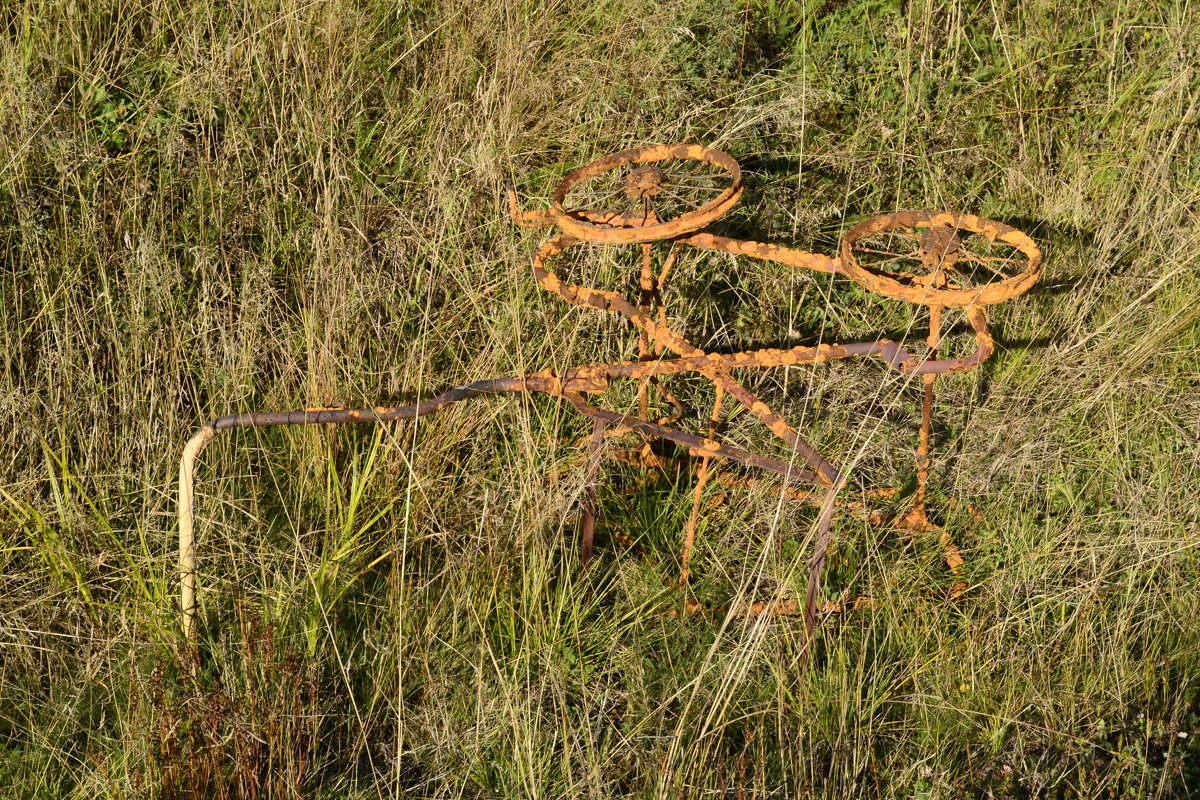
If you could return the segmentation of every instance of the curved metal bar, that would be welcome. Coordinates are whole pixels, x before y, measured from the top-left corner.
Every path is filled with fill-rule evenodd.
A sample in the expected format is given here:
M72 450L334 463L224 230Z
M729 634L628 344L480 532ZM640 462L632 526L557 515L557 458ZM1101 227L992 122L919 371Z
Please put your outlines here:
M550 369L520 377L479 381L449 390L429 400L405 406L378 406L367 408L325 408L278 412L256 412L222 416L201 427L186 444L181 457L178 482L177 509L179 532L179 562L178 566L183 633L190 642L197 636L196 559L194 500L194 477L198 457L220 432L236 429L301 425L379 423L412 419L435 414L458 402L488 394L525 391L542 393L567 399L575 410L593 419L628 427L650 436L670 441L704 455L727 459L777 474L788 480L820 483L818 475L810 470L724 443L714 438L697 436L656 423L589 405L582 398L581 392L601 392L606 385L580 376L560 379Z
M451 404L487 393L528 390L528 382L520 378L479 381L450 390L424 402L405 406L351 409L341 408L324 408L285 412L257 412L223 416L201 427L186 444L181 457L178 482L177 513L179 532L179 561L178 566L183 633L188 641L196 639L196 558L195 553L194 482L195 466L200 455L220 432L239 428L299 425L381 422L415 418L439 412Z

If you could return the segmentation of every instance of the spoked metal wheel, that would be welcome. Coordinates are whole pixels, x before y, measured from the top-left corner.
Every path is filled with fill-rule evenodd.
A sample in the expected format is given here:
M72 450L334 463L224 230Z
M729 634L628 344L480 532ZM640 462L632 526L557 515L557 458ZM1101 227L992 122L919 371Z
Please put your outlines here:
M1041 252L1027 234L1003 223L970 215L931 211L905 211L870 219L852 228L842 241L841 266L846 274L868 290L895 299L931 306L963 307L999 303L1017 296L1032 286L1040 274Z
M732 157L721 151L697 145L658 145L619 152L596 160L572 172L559 184L552 198L551 218L567 233L581 240L611 243L636 243L668 239L697 231L727 213L740 198L743 187L740 167Z

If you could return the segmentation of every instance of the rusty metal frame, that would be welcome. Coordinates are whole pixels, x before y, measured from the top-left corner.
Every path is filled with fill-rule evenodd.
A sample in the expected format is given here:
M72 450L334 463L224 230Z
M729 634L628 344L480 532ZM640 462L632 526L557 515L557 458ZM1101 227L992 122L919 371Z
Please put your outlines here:
M922 376L924 392L917 458L917 486L911 511L892 522L909 530L938 531L926 515L930 428L936 375L973 370L991 355L994 349L985 307L1025 292L1040 276L1041 253L1029 237L1009 225L969 215L926 211L905 211L864 221L847 232L837 258L768 243L727 238L703 230L735 206L745 188L739 165L726 153L697 145L661 145L624 151L591 162L570 173L555 190L549 209L522 211L511 183L507 191L510 217L520 227L558 227L562 232L543 243L532 257L534 275L541 286L572 305L620 314L638 330L638 360L586 364L560 371L548 369L519 376L473 382L412 405L246 413L221 417L202 427L187 443L181 459L178 496L180 596L183 632L189 641L196 636L194 477L197 458L219 432L238 428L396 421L427 416L471 397L510 392L534 392L561 398L594 423L589 442L580 556L584 566L591 557L601 453L605 439L628 432L677 444L698 460L693 506L682 548L680 585L687 582L701 498L713 458L727 459L778 476L785 495L821 506L805 601L772 601L747 607L747 613L803 613L807 635L815 629L820 578L838 505L861 511L854 503L838 503L847 478L807 443L795 428L731 376L733 369L777 367L863 357L877 358L901 374ZM889 340L722 353L706 353L669 326L660 296L682 246L733 254L850 278L869 291L929 308L930 324L924 353L915 353ZM570 284L556 272L551 262L569 249L587 244L636 244L641 246L640 296L635 302L614 291ZM668 187L663 167L675 161L719 170L718 196L674 216L659 217L654 198ZM960 231L1007 244L1024 257L990 260L1017 262L1022 271L979 287L961 287L952 280L956 262L968 256ZM715 436L725 396L737 401L782 441L791 456L786 460L729 444ZM667 375L698 374L713 382L716 395L707 431L699 435L675 427L683 407L658 381ZM863 262L855 243L898 229L919 245L909 257L923 266L924 275L896 272ZM973 330L977 350L962 358L936 359L943 308L963 308ZM587 181L624 170L622 208L573 208L571 192ZM603 395L615 380L637 380L638 413L626 413L603 408L586 397ZM676 413L653 421L648 411L651 386L676 408ZM657 276L653 268L652 247L661 241L670 247ZM947 562L956 573L963 561L943 531ZM812 485L806 492L786 486L793 481Z

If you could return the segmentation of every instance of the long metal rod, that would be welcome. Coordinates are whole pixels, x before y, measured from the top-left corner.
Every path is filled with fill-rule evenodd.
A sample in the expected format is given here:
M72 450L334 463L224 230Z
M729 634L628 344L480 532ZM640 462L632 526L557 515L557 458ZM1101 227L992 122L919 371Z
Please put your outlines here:
M412 405L350 409L328 408L280 412L257 412L223 416L202 427L186 444L180 461L177 508L179 535L179 573L182 628L187 639L194 640L197 634L196 551L194 503L194 475L199 456L220 432L241 428L256 428L301 425L375 423L413 419L438 413L454 403L487 394L526 391L545 393L565 397L574 408L595 421L597 425L610 424L627 427L652 437L663 439L708 456L728 459L777 474L786 479L814 483L820 482L815 472L706 437L702 437L632 416L609 411L587 404L577 391L563 391L563 383L542 372L530 376L479 381L449 390L429 400Z
M592 434L589 441L588 463L584 491L584 505L581 535L580 563L582 568L587 568L592 556L594 535L598 510L597 484L601 468L602 448L604 440L605 423L599 419L594 419Z
M914 506L921 509L923 515L926 501L928 476L930 459L930 435L932 423L932 411L934 400L936 374L927 373L923 375L923 390L922 417L919 432L919 441L917 453L917 486L915 495ZM942 307L933 305L930 310L927 344L931 357L936 354L940 339Z

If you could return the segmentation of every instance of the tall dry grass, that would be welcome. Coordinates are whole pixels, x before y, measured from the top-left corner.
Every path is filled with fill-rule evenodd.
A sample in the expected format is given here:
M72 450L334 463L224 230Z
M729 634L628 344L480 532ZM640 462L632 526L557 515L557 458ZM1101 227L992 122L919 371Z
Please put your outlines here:
M26 2L0 8L0 583L0 782L12 797L342 797L1189 796L1197 782L1197 627L1198 255L1200 33L1190 4L912 3L673 2L657 6L515 2ZM547 398L497 398L388 428L238 432L206 452L199 487L203 673L192 679L177 666L171 479L181 443L200 422L230 411L405 400L470 380L615 356L633 340L617 321L567 308L535 287L527 265L538 238L505 221L499 187L509 176L537 204L570 167L624 146L685 139L724 147L746 166L753 188L724 229L829 252L850 222L902 207L961 208L1025 227L1048 254L1041 286L993 315L1000 351L981 371L939 382L936 487L979 506L984 518L947 517L967 557L971 591L951 604L931 599L948 581L934 544L840 520L825 592L871 593L877 609L825 621L807 668L796 624L668 617L690 486L606 466L598 564L585 576L574 567L574 521L583 475L575 441L587 427ZM682 263L670 311L688 335L712 348L907 334L911 310L865 296L846 281L700 254ZM864 363L746 377L865 484L911 480L918 387ZM799 589L813 515L762 491L729 494L703 517L693 588L708 603ZM574 266L630 282L629 254L614 249ZM728 435L764 445L762 434L735 415ZM678 387L703 409L704 385Z

